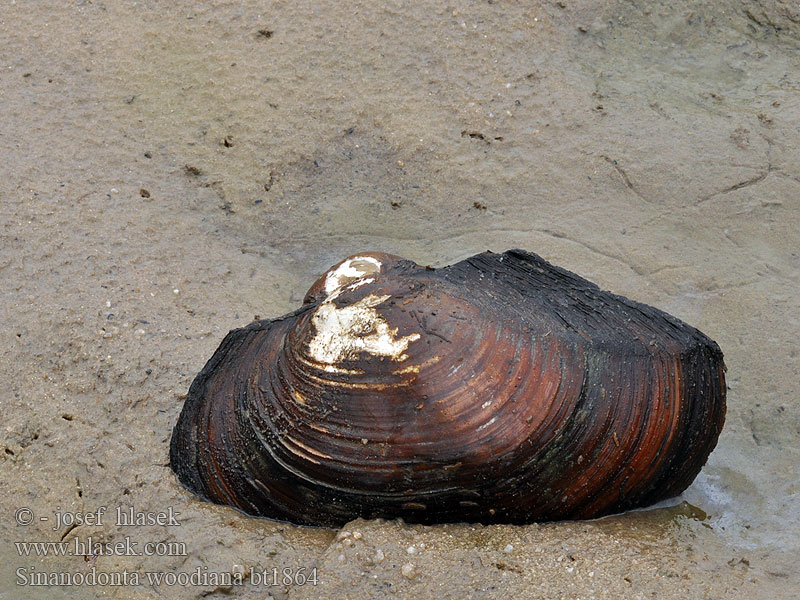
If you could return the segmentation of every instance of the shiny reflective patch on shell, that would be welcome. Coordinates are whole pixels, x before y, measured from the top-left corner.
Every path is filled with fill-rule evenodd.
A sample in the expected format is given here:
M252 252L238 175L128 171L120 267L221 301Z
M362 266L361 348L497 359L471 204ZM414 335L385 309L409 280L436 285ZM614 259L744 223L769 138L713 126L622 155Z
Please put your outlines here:
M397 369L393 371L393 374L398 375L413 373L414 374L419 374L421 368L429 366L438 362L441 357L437 355L438 356L434 356L423 362L415 365L410 365L403 367Z

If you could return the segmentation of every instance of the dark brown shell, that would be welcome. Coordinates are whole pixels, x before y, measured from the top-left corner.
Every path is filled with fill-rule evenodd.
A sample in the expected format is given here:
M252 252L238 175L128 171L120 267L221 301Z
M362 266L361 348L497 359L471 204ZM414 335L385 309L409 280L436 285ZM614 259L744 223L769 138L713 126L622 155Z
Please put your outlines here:
M716 444L725 416L724 363L717 344L697 330L659 310L601 290L597 286L530 253L514 249L503 254L483 253L443 269L431 269L387 254L365 253L340 262L311 287L303 307L279 319L260 321L230 332L192 385L171 441L171 465L181 482L200 497L257 515L304 524L338 525L355 518L400 517L413 522L513 522L589 518L653 503L679 494L692 482Z

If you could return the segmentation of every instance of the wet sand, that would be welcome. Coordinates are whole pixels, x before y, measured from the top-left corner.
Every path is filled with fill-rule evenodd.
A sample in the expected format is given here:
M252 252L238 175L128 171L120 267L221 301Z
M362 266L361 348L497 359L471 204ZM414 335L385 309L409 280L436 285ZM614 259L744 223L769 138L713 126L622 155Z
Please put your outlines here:
M4 282L0 316L3 427L0 445L0 598L375 598L796 598L800 587L795 558L800 547L798 358L800 258L800 13L788 2L555 2L353 3L346 8L335 2L82 2L5 4L0 11L0 147L0 273ZM198 501L178 486L167 464L168 441L189 384L229 329L297 308L310 284L329 266L355 251L380 250L439 267L481 251L524 247L617 293L657 306L699 328L720 343L728 366L728 417L719 444L693 486L668 506L587 522L503 526L455 525L428 527L360 520L335 531L270 522ZM85 541L88 537L105 542L160 543L164 555L22 556L14 542ZM45 588L22 584L31 573L141 574L137 584ZM174 509L180 525L116 525L115 507L153 513ZM103 505L109 510L100 523L58 527L55 512L92 512ZM150 584L145 574L201 574L196 585ZM213 582L213 577L241 573L242 585ZM30 507L30 525L17 525L15 510Z

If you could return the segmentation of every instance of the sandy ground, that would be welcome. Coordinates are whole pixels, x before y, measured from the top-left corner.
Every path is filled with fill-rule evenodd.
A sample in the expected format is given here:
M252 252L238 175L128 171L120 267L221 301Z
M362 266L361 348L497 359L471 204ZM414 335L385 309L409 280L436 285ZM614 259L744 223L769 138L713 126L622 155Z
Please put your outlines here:
M795 558L800 547L798 358L800 258L800 12L790 0L731 2L373 2L121 1L9 2L0 7L0 274L3 283L0 307L0 598L378 598L796 598L800 584ZM694 485L670 506L595 521L525 526L410 526L395 522L353 522L339 532L268 522L198 501L178 486L167 464L168 441L190 382L229 329L298 307L305 290L324 269L353 252L373 249L399 254L423 264L444 265L486 249L498 250L528 248L608 289L665 309L714 337L725 352L730 386L727 423L716 450ZM140 555L149 541L162 556L84 556L74 545L65 556L29 557L14 542L87 540L130 543ZM124 586L31 587L33 574L50 573L131 574ZM177 512L176 524L116 525L115 508ZM101 524L59 525L56 513L92 512L106 506ZM144 573L205 576L185 586L149 582ZM244 581L230 586L212 578L245 572Z

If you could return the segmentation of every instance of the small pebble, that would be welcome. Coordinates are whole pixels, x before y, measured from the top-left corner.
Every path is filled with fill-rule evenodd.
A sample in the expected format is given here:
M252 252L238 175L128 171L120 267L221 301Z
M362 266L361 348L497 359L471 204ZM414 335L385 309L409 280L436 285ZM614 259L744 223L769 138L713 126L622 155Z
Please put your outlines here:
M345 561L345 557L344 554L341 554L337 557L340 562L344 562Z
M416 551L415 545L414 547L413 545L407 548L407 553L410 554L414 554Z
M385 555L383 551L380 549L378 549L375 554L375 559L374 557L375 562L379 563L383 561L385 559Z
M353 540L349 538L345 539L344 539L342 543L346 546L348 547L353 545Z
M111 307L111 303L110 301L106 301L106 307L110 307L109 308Z
M174 294L179 294L179 290L180 289L176 288L172 290Z
M362 537L363 537L361 532L355 531L352 535L353 539L358 540L362 539Z
M507 553L511 553L509 552L513 551L514 546L512 544L508 544L504 549L504 551Z
M337 536L337 540L340 541L351 536L351 532L346 530L340 531Z
M413 563L407 563L402 566L401 571L403 576L408 579L411 580L415 579L417 574L415 567Z
M243 565L238 564L234 564L231 570L231 574L235 577L243 578L244 576L245 570Z

